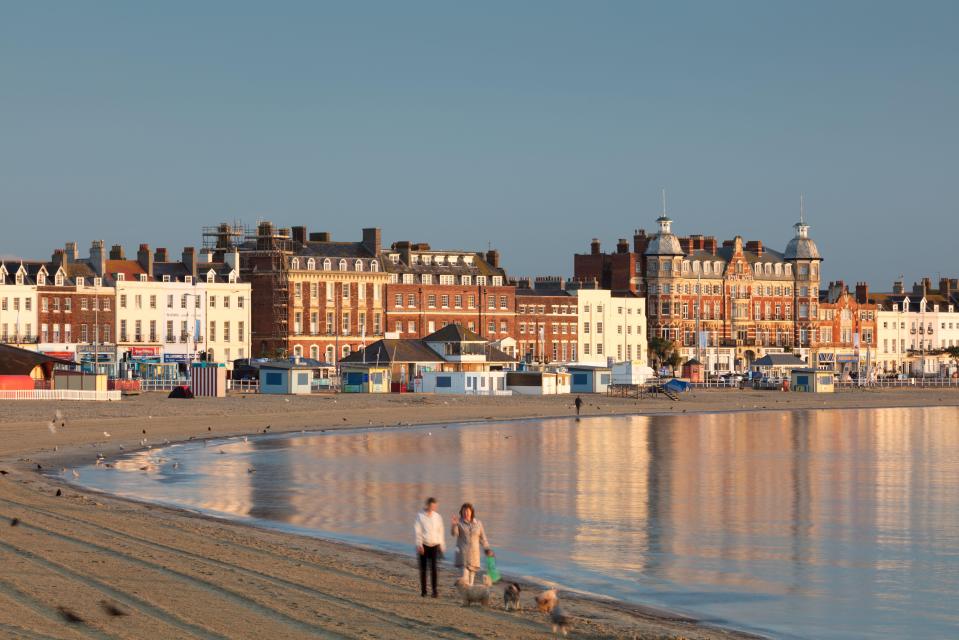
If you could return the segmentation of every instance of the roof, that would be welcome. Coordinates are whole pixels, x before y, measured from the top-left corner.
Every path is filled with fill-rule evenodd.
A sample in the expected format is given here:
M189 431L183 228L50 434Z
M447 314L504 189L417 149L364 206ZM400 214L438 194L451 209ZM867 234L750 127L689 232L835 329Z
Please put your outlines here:
M353 352L341 360L341 364L358 363L364 363L368 364L377 363L412 362L444 362L443 358L419 339L381 339L358 351Z
M44 354L0 343L0 375L29 375L35 367L46 364L51 366L56 364L75 365L74 362L48 356Z
M804 367L809 365L804 360L792 354L786 353L772 353L752 362L753 366L787 366Z
M146 273L140 264L135 260L119 260L107 259L105 265L105 275L112 280L116 280L116 274L123 274L125 280L138 280L140 275Z
M280 360L278 361L272 361L260 364L258 368L263 369L287 370L298 369L312 369L316 367L312 364L302 361L298 363L287 360Z
M454 323L446 326L423 338L423 342L487 342L484 337L464 326L460 324Z
M793 226L796 230L796 235L789 242L784 253L784 257L788 260L799 259L812 259L821 260L821 256L815 243L808 235L809 226L802 221Z

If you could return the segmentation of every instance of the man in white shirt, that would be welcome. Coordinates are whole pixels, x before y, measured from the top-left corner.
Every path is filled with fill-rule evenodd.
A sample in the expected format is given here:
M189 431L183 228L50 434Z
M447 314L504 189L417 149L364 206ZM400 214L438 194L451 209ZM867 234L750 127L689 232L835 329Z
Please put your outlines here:
M445 526L442 518L437 512L437 502L435 498L431 497L426 500L424 509L417 514L414 525L415 542L419 560L421 591L421 597L427 597L426 569L429 562L432 590L432 597L438 597L437 586L437 562L440 555L445 552Z

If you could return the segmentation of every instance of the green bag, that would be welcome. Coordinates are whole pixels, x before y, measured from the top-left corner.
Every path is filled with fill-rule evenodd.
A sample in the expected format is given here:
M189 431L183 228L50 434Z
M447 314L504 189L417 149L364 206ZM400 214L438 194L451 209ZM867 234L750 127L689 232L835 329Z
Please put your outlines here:
M489 554L486 558L486 572L493 584L497 582L502 578L496 566L495 556Z

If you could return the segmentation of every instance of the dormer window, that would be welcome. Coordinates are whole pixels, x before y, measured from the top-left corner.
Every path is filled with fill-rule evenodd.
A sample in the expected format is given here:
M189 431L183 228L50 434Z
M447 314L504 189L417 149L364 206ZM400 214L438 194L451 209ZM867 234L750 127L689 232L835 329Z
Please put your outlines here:
M477 280L476 284L479 286L485 286L486 284L486 276L477 276L476 280Z
M493 276L492 279L492 286L502 286L502 276Z
M389 254L389 259L392 264L398 264L399 260L399 255L397 254Z
M374 260L370 260L370 270L373 272L378 272L378 261Z
M461 278L461 284L466 285L471 285L472 283L472 277L469 275L463 275Z
M206 279L207 284L211 284L215 282L215 275L212 271L207 274Z
M139 279L140 282L147 282L148 278L147 274L140 274Z
M15 284L20 285L24 284L24 277L22 273L17 273L15 277Z
M77 277L76 280L76 286L81 287L85 286L85 279L82 277Z
M191 276L185 276L184 280L186 284L192 284L193 282L193 277Z
M291 263L291 269L296 270L300 269L299 268L299 259L297 258L292 258Z
M402 279L403 277L403 283L406 284L413 284L413 281L414 275L410 273L404 273Z
M98 277L94 277L94 287L98 287L102 286L102 278Z
M425 265L430 265L432 261L432 257L429 255L423 255L422 258L422 263Z
M236 283L237 281L237 276L235 272L231 272L228 276L228 282L231 283Z
M432 284L432 275L430 274L422 274L421 279L421 283L424 284Z
M63 286L64 284L64 277L63 275L58 273L55 277L55 286ZM40 275L43 280L45 283L45 275Z
M37 277L37 284L41 286L45 285L46 281L46 277L45 274L40 273Z
M125 274L123 273L117 273L115 279L118 281L124 281L125 279Z
M363 265L361 260L357 259L354 263L354 271L360 272L363 271Z
M347 262L345 259L341 259L339 262L338 266L338 270L342 271L346 271L347 269Z
M324 270L328 271L332 269L332 264L330 259L324 259L322 265L323 270Z
M170 276L165 274L165 275L162 276L162 281L165 283L169 283L170 281Z

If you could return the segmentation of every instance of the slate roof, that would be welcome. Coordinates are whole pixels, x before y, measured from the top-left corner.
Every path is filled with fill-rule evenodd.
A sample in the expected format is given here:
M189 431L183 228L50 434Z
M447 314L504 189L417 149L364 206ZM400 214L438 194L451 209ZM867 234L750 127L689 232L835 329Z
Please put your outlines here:
M422 339L425 342L487 342L484 337L464 326L460 324L454 323L445 326Z
M363 350L354 352L340 360L340 364L361 363L371 364L378 362L382 364L389 364L397 362L444 362L443 358L419 339L382 339L369 345Z
M786 353L772 353L766 355L759 359L753 362L753 366L808 366L808 364L800 358L792 354Z

